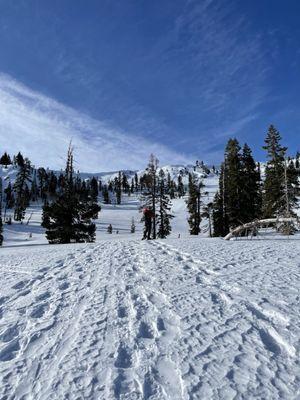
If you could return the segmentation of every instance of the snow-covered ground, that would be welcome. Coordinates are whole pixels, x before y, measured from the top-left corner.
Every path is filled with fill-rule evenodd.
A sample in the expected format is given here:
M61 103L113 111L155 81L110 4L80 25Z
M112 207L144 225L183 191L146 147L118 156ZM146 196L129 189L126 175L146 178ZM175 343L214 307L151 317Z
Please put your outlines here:
M218 239L195 238L145 242L119 235L107 236L110 240L99 239L95 244L74 245L6 247L0 250L0 399L169 399L300 399L300 366L299 359L300 337L299 310L300 240L281 240L225 241Z

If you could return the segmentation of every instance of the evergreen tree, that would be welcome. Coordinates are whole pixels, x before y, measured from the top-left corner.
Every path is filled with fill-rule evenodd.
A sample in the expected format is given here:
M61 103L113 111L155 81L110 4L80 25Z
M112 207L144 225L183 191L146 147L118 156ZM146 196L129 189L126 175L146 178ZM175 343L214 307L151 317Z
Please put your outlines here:
M16 165L22 168L24 165L25 160L24 159L21 153L19 152L16 157Z
M220 171L219 180L219 188L214 198L213 205L212 217L213 221L213 237L224 237L229 230L228 217L226 210L225 192L225 178L224 180L225 170L224 163L222 163Z
M230 228L236 227L243 223L242 218L242 168L240 152L240 145L236 139L229 139L225 151L224 177L225 187L225 205L228 222Z
M122 192L122 173L123 172L119 171L118 176L119 177L115 178L115 188L116 198L116 202L119 206L121 204Z
M16 178L14 185L14 189L16 196L15 200L15 204L14 219L17 221L22 221L24 218L26 209L29 204L30 193L28 187L27 182L31 182L31 166L29 160L25 159L23 163L20 167L18 172Z
M102 193L103 199L104 204L110 204L111 202L109 194L107 185L103 185Z
M164 170L160 169L158 177L158 208L157 221L158 227L157 236L160 238L166 238L171 232L171 226L170 221L174 216L170 213L171 207L170 197L167 193L166 180Z
M178 197L180 198L184 196L185 194L185 193L182 177L180 174L178 177Z
M6 188L5 190L4 188L5 198L5 207L6 209L10 209L14 207L15 201L12 186L10 182L9 182Z
M189 173L188 196L187 205L189 216L188 221L190 229L189 230L191 235L198 235L201 231L200 227L201 219L201 210L203 191L204 185L202 181L199 181L194 173Z
M243 223L251 222L261 216L262 197L261 186L261 182L260 171L253 158L251 149L246 143L243 148L241 159L241 166L242 170L241 179L241 190L240 197L241 211L240 218Z
M95 240L95 236L96 226L91 221L95 212L95 207L91 207L90 201L83 201L81 192L76 192L75 187L73 165L73 150L71 146L69 146L65 174L65 184L61 194L58 197L51 205L45 205L43 209L44 213L50 218L50 222L47 225L46 235L49 243L92 242Z
M41 226L46 229L49 229L50 227L50 221L51 223L49 212L48 213L49 208L49 204L47 200L45 200L44 205L42 211L42 219Z
M272 124L268 131L263 148L267 151L267 155L268 159L265 170L265 178L263 188L263 215L265 218L269 218L277 216L283 211L285 204L285 195L284 172L284 158L287 148L280 145L281 138L280 134Z
M151 153L148 165L146 169L146 173L143 178L143 182L144 190L142 194L142 200L144 207L151 207L153 214L153 228L152 236L155 240L157 235L156 232L156 222L157 224L156 217L157 217L156 212L156 206L158 197L158 193L157 174L159 162L157 158Z
M9 165L13 164L12 163L10 156L5 152L1 157L0 160L0 164L5 166L6 168Z
M93 201L97 202L99 190L98 187L98 182L96 178L94 176L91 180L90 185L90 194Z

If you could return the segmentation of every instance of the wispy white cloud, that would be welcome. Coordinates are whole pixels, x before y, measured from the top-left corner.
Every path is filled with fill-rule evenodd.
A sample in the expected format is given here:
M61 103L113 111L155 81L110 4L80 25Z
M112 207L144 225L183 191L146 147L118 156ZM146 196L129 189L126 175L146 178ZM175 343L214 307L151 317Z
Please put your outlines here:
M38 166L47 166L51 168L60 168L64 166L64 158L68 144L71 139L75 149L76 167L82 171L91 172L144 167L147 162L150 152L155 153L162 163L182 163L191 162L190 158L155 142L126 133L101 121L92 118L29 88L5 74L0 74L0 152L7 151L14 154L20 150Z

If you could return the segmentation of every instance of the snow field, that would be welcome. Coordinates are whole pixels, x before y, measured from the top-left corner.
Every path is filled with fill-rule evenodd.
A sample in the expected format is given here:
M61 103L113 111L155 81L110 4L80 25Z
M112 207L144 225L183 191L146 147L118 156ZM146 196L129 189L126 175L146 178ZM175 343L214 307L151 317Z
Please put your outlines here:
M296 399L300 397L299 337L299 258L300 242L282 240L225 242L217 239L189 239L143 242L139 240L124 240L102 241L88 245L34 246L1 249L0 261L1 294L0 299L0 399L169 399Z

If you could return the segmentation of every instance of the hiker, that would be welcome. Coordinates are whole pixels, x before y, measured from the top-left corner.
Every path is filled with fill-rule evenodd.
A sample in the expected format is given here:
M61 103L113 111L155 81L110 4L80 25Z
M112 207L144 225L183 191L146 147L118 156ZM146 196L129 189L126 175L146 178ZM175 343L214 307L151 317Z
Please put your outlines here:
M113 230L113 228L111 224L109 224L107 229L107 233L112 234Z
M145 207L143 210L144 219L145 225L143 239L141 240L146 240L144 239L150 240L151 238L152 224L152 220L154 216L154 214L151 207Z

